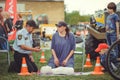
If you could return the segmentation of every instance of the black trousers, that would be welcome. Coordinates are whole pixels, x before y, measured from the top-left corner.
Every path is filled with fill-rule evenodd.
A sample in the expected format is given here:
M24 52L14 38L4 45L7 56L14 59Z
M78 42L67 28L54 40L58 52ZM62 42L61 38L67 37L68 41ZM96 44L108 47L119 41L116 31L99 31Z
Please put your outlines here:
M31 61L28 54L23 54L16 51L14 53L14 68L15 72L20 73L22 64L22 58L25 57L27 66L28 67L28 71L31 72L37 72L38 70L38 69L35 63Z

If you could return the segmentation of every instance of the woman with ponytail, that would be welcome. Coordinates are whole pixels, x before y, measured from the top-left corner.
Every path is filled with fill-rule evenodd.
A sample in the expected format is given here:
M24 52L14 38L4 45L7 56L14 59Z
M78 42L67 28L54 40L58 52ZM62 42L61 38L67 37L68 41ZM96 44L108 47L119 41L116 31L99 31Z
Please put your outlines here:
M74 65L74 57L75 43L75 38L74 36L70 31L67 25L64 21L60 21L57 25L56 23L57 28L57 32L53 35L52 40L51 46L52 56L49 61L48 66L53 67L51 68L55 68L61 66L68 67L72 67L73 69Z

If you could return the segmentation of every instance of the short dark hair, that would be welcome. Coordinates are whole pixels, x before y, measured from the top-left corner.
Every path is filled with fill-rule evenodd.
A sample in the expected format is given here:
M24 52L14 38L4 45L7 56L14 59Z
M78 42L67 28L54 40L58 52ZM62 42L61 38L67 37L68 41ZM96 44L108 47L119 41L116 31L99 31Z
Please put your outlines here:
M114 2L110 2L107 6L108 9L113 9L114 12L116 12L116 4Z
M28 25L32 27L37 28L36 24L34 20L28 20L26 23L26 25Z

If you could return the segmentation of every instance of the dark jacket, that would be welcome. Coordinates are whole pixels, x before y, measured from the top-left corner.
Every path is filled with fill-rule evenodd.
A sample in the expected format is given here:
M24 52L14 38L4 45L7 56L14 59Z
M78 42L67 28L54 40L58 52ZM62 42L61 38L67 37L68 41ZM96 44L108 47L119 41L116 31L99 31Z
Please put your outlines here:
M18 31L19 30L23 28L23 20L18 20L17 22L16 20L15 27Z
M7 33L5 30L5 29L0 23L0 36L5 37L7 39L8 38Z
M7 33L5 30L4 25L3 27L0 23L0 36L1 36L7 39L8 38ZM6 45L5 41L2 39L0 39L0 49L6 49L7 48Z
M12 31L12 29L13 23L11 18L9 18L5 20L4 25L8 33Z

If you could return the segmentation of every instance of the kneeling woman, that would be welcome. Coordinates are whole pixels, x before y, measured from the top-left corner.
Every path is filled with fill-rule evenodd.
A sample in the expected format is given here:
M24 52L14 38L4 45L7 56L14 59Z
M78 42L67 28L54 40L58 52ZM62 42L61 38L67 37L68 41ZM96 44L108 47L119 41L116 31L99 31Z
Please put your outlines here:
M60 67L58 66L70 67L74 67L74 57L75 43L75 38L73 34L69 32L69 28L68 28L66 23L64 21L60 21L57 25L56 23L57 28L57 32L53 35L52 40L51 46L52 52L52 56L49 61L48 66L51 66L53 68Z

